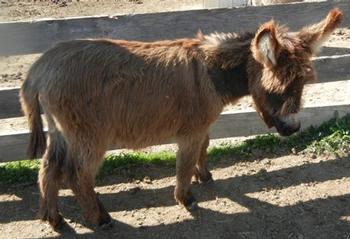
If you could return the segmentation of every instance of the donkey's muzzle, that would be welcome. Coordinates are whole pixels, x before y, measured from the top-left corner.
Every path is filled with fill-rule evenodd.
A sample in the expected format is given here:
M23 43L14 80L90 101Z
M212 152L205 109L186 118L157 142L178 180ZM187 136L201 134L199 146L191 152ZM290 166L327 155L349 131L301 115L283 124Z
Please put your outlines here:
M283 118L275 117L273 118L273 122L276 129L281 136L289 136L296 132L300 130L301 125L299 120L297 120L294 116L291 116Z

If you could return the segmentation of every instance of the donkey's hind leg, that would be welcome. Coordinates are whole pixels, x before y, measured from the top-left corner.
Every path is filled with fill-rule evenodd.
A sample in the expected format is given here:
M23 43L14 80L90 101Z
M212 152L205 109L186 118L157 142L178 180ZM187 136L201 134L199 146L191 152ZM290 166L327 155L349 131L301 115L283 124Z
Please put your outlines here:
M59 132L56 131L49 133L49 141L47 149L42 159L41 166L39 172L39 177L38 181L40 190L40 202L39 217L43 220L48 220L51 225L56 230L60 225L62 221L62 217L59 213L58 204L58 192L60 188L62 181L62 165L65 159L66 153L64 140L62 136Z
M212 181L212 175L208 169L207 168L207 162L206 164L207 158L207 149L209 145L209 136L207 135L202 145L201 151L196 164L195 174L194 175L195 179L197 182L199 181L203 183L207 182Z
M94 190L96 173L103 159L103 155L105 151L104 147L100 148L98 143L92 143L90 142L85 144L81 143L78 145L72 145L69 150L68 182L71 188L78 200L83 211L84 217L89 223L100 225L108 224L111 220L110 216L103 206Z
M196 208L196 201L192 194L190 189L191 185L191 180L196 171L196 166L197 160L201 153L203 143L205 140L205 136L200 135L202 136L180 139L178 143L179 149L177 153L176 170L176 178L177 178L175 191L174 193L176 201L184 205L186 209L190 211Z

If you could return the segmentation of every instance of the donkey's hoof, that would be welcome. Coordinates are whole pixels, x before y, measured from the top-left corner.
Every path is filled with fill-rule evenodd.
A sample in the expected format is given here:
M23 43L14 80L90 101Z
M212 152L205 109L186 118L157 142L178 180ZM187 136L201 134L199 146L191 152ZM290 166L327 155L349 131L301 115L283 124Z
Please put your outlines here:
M48 211L46 210L40 210L37 215L37 218L43 221L47 221L48 219Z
M56 230L60 229L63 224L64 221L62 216L60 214L56 214L58 215L54 217L48 217L48 219L49 223L54 230Z
M205 183L213 182L212 174L209 172L205 175L200 175L199 178L200 182Z
M185 206L186 210L190 212L194 212L198 210L198 205L196 201L195 201L190 204Z
M112 219L110 215L106 212L107 213L103 213L100 218L98 224L98 225L102 227L110 227L110 226Z
M205 183L212 182L213 180L212 175L209 171L204 174L199 173L199 171L197 171L194 176L196 184L197 183Z
M110 224L112 220L111 216L109 214L104 207L102 203L99 199L97 193L98 204L100 212L100 215L98 221L98 225L101 226Z
M43 221L48 221L52 228L55 230L59 229L62 226L63 218L58 212L56 215L51 216L46 208L41 208L38 213L38 218Z
M113 228L113 221L109 221L108 223L105 223L101 225L99 225L100 229L104 230L108 230L112 228Z
M192 196L188 198L184 203L185 208L190 212L193 212L197 210L198 208L197 202L195 198Z

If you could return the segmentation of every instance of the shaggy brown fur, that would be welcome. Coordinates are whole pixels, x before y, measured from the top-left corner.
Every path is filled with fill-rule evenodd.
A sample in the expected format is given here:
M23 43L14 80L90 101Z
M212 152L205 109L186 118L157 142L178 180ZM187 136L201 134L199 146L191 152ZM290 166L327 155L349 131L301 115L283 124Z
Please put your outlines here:
M57 206L58 192L62 183L68 183L80 202L87 220L101 225L110 221L110 216L103 207L94 190L95 176L108 145L117 144L123 147L135 149L161 143L171 138L178 143L177 163L176 167L177 179L175 193L176 200L191 210L195 204L195 200L191 193L190 184L193 176L203 182L211 180L211 175L206 166L206 151L209 142L208 133L209 126L217 119L224 106L237 100L244 95L252 95L258 112L269 127L275 126L281 135L289 135L298 130L301 124L291 116L299 111L302 91L305 82L314 80L315 74L310 58L318 46L334 29L341 20L342 14L337 10L332 10L324 21L316 25L304 28L301 32L291 33L271 21L261 26L256 33L248 33L244 35L216 33L209 35L199 34L197 38L147 43L105 39L97 40L78 40L61 43L48 51L32 66L20 92L22 107L28 119L32 134L29 151L31 157L38 157L45 151L42 161L39 177L39 184L41 192L41 205L40 212L43 219L47 219L55 229L62 220ZM40 105L45 113L48 123L48 141L47 148L40 116Z

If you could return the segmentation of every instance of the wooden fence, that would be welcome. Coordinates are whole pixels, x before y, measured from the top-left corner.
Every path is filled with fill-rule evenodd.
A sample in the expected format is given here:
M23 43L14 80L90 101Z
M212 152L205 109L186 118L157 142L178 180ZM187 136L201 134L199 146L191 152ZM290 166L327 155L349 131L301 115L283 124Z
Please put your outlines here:
M338 1L334 0L320 3L306 3L279 5L262 7L253 7L226 9L202 10L119 16L107 16L74 18L55 20L54 19L33 21L0 23L0 56L21 55L36 53L41 53L57 42L71 39L84 38L95 38L104 37L146 41L184 37L193 37L199 28L205 33L216 31L225 32L255 30L258 25L273 18L277 21L288 25L292 30L296 30L302 26L320 21L332 8L337 7L341 9L345 15L343 26L350 26L350 4L348 0ZM220 138L255 135L270 132L259 118L254 111L246 112L224 112L213 126L211 130L211 138L215 139ZM345 54L342 48L342 55L338 55L339 49L335 47L325 47L322 57L314 59L319 81L324 82L347 80L350 88L350 50ZM317 125L331 118L337 110L340 116L350 112L350 89L348 95L344 103L305 108L301 113L301 120L304 128L313 125ZM16 160L25 159L25 153L28 142L28 131L2 135L0 135L0 162L4 162ZM18 89L0 90L0 119L23 116L21 112L18 100Z

